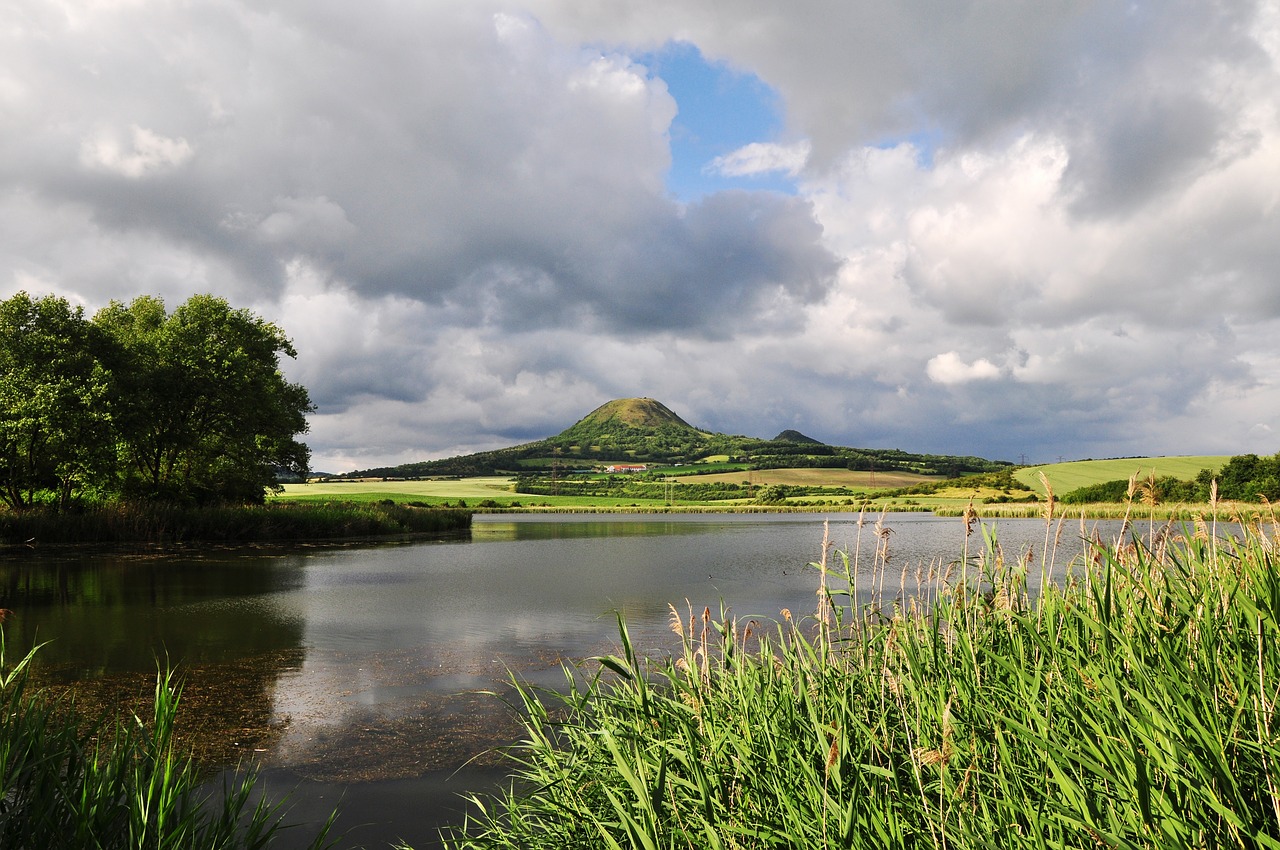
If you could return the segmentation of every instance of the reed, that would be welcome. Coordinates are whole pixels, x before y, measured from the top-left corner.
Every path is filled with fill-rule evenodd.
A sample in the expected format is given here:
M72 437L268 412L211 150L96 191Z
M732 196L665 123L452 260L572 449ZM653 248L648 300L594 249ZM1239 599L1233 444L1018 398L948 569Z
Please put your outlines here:
M1255 524L1240 539L1218 540L1203 523L1157 540L1086 541L1053 582L1034 587L1028 557L1006 557L992 529L983 527L986 547L959 564L922 570L911 595L885 595L854 605L858 556L832 558L821 572L828 615L797 621L787 613L769 628L693 611L672 617L680 646L670 659L650 663L636 656L622 622L619 653L597 659L599 669L585 677L568 670L565 694L518 686L526 738L510 751L515 781L498 797L476 799L467 823L445 837L450 848L882 848L1280 848L1280 575L1274 566L1276 540ZM1064 525L1060 516L1052 540L1061 541Z
M253 804L256 774L246 771L216 794L207 789L192 760L175 749L173 729L181 692L168 672L157 677L153 715L145 723L139 717L86 719L78 715L74 704L33 689L27 677L35 650L15 664L6 665L0 633L0 824L0 847L16 850L229 850L270 848L285 827L279 805L268 804L262 796ZM328 847L327 826L310 843L309 848Z

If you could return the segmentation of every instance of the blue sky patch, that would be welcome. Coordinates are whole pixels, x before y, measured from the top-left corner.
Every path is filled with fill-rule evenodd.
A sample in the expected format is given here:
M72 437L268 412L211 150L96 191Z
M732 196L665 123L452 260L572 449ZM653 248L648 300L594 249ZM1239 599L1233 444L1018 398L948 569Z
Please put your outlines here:
M781 96L755 75L734 69L722 63L709 63L695 45L685 42L669 42L662 49L635 57L655 77L663 79L679 108L670 130L672 165L667 182L669 191L680 201L693 201L705 195L730 188L763 189L795 194L794 181L784 172L776 171L752 175L728 176L714 172L710 163L748 144L779 141L784 126Z

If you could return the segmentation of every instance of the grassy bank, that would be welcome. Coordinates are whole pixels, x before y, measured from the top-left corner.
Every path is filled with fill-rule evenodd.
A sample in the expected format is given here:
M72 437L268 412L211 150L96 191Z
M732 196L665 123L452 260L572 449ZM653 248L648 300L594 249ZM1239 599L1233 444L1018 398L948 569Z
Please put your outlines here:
M120 504L60 512L39 510L0 513L0 541L10 544L113 543L174 543L197 542L238 543L315 540L441 533L466 530L470 526L471 511L456 509L422 508L387 502L330 502L302 503L273 502L263 506L185 507L157 504Z
M1118 520L1130 519L1145 524L1153 521L1157 523L1191 523L1216 515L1222 520L1256 526L1260 523L1275 523L1280 520L1275 507L1267 503L1221 502L1217 504L1163 503L1151 507L1119 502L1076 505L1063 505L1055 503L1055 511L1065 517L1093 520L1113 519ZM1015 518L1042 518L1046 509L1046 503L1020 504L976 504L972 508L982 519ZM952 504L932 507L933 513L939 516L956 517L964 516L968 506Z
M167 676L158 677L153 712L147 723L136 717L84 718L73 703L34 689L27 679L31 654L14 665L7 665L0 637L0 847L16 850L144 850L231 850L272 847L284 826L279 808L252 801L256 776L248 772L216 794L207 789L192 760L174 746L173 729L181 692ZM328 846L325 829L310 842L311 849Z
M623 629L620 655L599 659L601 671L563 696L523 689L527 741L512 750L519 790L494 800L477 800L477 815L448 842L451 848L627 847L750 848L993 847L1280 848L1280 573L1273 568L1275 539L1254 526L1242 542L1219 541L1212 528L1147 544L1126 539L1098 545L1070 566L1067 581L1030 593L1057 558L1052 543L1062 526L1046 524L1046 546L1039 562L1003 552L989 531L986 546L966 535L955 564L918 574L905 598L895 586L874 605L851 610L848 591L859 574L883 575L889 534L869 534L857 554L821 567L818 614L801 622L787 614L773 627L671 610L679 647L671 661L650 664L634 655Z

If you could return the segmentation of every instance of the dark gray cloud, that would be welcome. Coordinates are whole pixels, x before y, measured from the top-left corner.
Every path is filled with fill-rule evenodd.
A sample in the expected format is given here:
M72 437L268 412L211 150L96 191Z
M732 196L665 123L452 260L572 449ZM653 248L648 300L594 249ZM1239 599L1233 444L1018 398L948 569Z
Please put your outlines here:
M1142 95L1114 103L1104 114L1092 116L1093 124L1075 137L1070 165L1064 177L1068 192L1077 197L1072 209L1079 214L1115 214L1157 199L1215 164L1215 152L1227 131L1223 111L1199 96L1177 93L1162 98Z
M146 231L263 288L284 288L288 261L301 256L363 293L462 303L495 291L507 322L542 322L584 311L609 328L697 327L715 303L749 316L765 296L780 291L802 303L820 296L836 263L819 245L821 231L804 203L768 195L714 199L686 211L662 195L661 182L668 159L663 133L675 110L663 87L624 57L556 44L528 16L425 7L285 4L264 15L233 3L200 7L191 19L138 3L89 36L51 14L40 22L48 43L26 38L18 45L38 70L69 57L58 51L94 44L77 79L48 80L83 107L55 125L34 101L24 117L31 132L10 179L23 185L33 203L70 204L87 210L93 226L108 240Z
M821 163L837 159L849 146L940 131L945 137L985 135L1019 123L1072 81L1074 63L1119 24L1125 29L1125 4L1070 0L1046 4L875 0L853 3L819 2L780 5L763 0L748 0L730 5L659 0L620 8L577 0L545 0L535 5L547 20L571 33L632 43L662 42L676 33L697 43L705 52L752 69L783 94L789 118L813 140L815 156Z

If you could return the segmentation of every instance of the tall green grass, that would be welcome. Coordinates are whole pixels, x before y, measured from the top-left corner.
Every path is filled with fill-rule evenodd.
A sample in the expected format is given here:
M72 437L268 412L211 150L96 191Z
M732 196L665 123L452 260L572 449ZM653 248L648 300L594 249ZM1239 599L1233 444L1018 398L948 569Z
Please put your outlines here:
M13 666L6 663L0 634L0 806L0 847L17 850L221 850L269 848L285 827L279 809L261 798L253 804L255 774L248 772L217 794L207 791L192 759L176 750L172 734L181 692L168 673L157 678L153 716L147 724L137 717L87 719L79 716L73 703L54 699L30 686L28 673L35 650ZM327 827L308 845L313 848L327 847Z
M818 613L801 621L788 614L769 628L703 612L671 613L680 649L665 663L638 659L622 626L620 654L598 659L600 671L584 680L569 674L567 695L519 687L527 737L511 751L515 778L509 792L476 800L468 822L446 838L450 848L1095 848L1280 848L1280 583L1274 539L1255 526L1239 541L1220 540L1210 525L1141 542L1126 538L1071 547L1074 559L1055 551L1065 529L1046 523L1046 547L1038 562L1003 552L993 531L984 528L985 545L970 540L971 513L960 557L915 579L912 595L893 587L874 604L850 604L859 577L883 581L889 534L883 529L829 565L824 545ZM1066 566L1065 578L1040 584L1042 578Z

